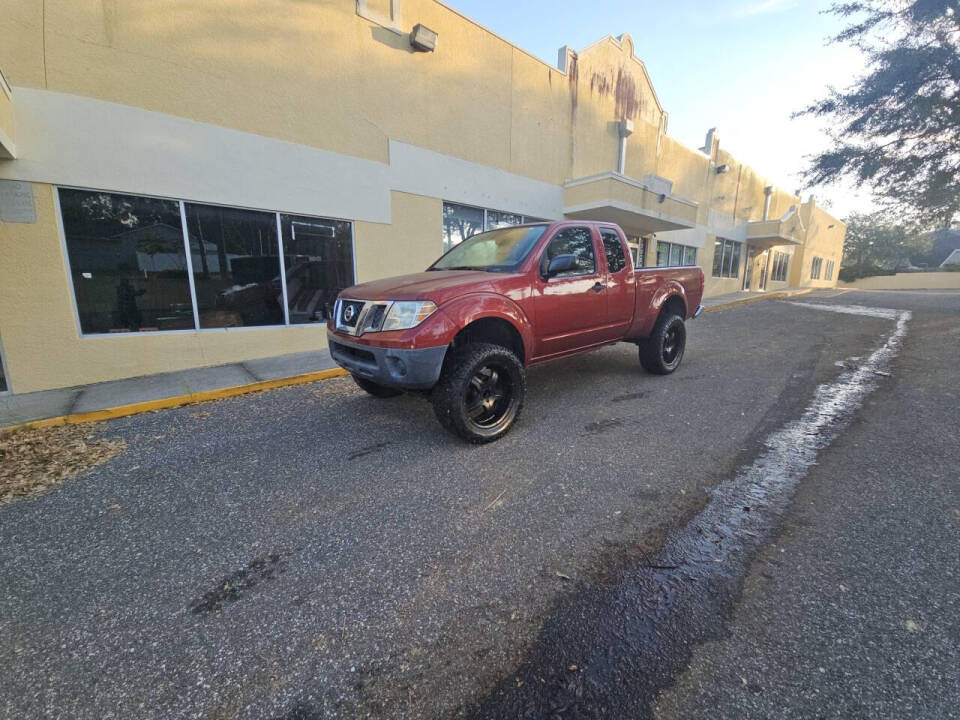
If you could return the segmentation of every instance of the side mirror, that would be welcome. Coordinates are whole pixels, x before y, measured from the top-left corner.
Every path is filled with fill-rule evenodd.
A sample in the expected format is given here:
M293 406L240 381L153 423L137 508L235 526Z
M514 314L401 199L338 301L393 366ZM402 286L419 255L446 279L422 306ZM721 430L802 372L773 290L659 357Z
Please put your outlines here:
M572 254L562 254L554 257L549 264L546 273L546 277L550 278L564 272L575 269L578 264L576 256Z

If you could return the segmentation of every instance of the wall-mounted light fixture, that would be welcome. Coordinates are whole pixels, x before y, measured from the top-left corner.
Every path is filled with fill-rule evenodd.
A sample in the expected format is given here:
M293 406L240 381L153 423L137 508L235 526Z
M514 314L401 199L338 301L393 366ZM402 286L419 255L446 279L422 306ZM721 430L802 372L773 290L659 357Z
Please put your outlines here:
M431 52L436 49L438 34L434 31L421 24L417 23L413 28L410 34L410 44L416 50L426 52Z
M723 165L719 165L716 169L716 174L723 174L728 173L730 169L728 165L726 164L721 164Z

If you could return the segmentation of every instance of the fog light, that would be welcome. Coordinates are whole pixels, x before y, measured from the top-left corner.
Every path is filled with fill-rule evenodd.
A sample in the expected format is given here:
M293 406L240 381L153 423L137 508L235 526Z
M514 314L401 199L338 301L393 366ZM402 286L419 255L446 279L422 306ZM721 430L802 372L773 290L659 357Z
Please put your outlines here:
M401 358L389 356L386 358L390 368L391 374L402 377L407 374L407 369L405 364Z

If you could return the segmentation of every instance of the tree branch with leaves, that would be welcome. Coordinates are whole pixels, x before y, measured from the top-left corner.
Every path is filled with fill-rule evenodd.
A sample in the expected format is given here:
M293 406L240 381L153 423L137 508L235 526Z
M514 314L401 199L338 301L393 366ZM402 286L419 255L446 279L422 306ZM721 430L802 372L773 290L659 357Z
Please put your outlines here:
M960 211L960 0L864 0L834 4L827 12L845 19L850 23L831 41L852 44L866 54L867 72L845 90L830 89L828 95L796 114L829 119L832 147L814 156L804 175L805 184L813 186L845 179L872 189L881 201L904 218L922 224L950 222Z

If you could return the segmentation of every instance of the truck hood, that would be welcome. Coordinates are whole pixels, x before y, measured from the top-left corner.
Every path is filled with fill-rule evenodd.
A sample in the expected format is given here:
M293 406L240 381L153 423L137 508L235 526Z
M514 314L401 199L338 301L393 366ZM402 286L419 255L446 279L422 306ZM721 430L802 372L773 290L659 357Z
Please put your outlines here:
M341 296L350 299L379 301L390 300L431 300L439 306L447 300L464 294L476 292L498 292L505 279L514 276L510 274L476 271L429 271L378 280L355 285L342 291Z

